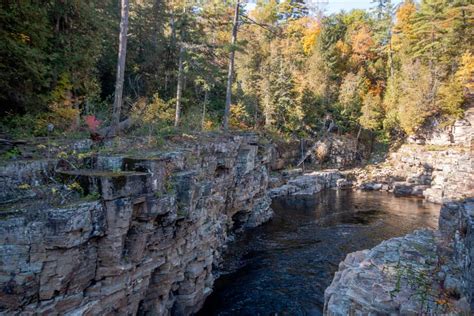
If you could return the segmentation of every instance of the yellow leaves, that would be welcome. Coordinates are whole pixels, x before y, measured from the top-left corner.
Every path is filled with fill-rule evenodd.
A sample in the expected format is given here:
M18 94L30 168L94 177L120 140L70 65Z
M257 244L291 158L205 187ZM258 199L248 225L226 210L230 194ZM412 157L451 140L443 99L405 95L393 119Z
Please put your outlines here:
M93 154L93 152L88 152L84 153L79 153L77 156L78 159L81 160L92 156Z
M312 53L316 43L317 39L319 36L321 32L321 28L320 24L316 21L315 21L304 31L304 35L302 39L303 49L306 55L310 55Z
M21 34L17 34L17 37L20 42L25 44L29 43L31 39L30 36L27 35L23 33L19 33Z
M416 9L415 3L413 3L413 1L408 0L403 3L398 9L395 15L397 23L395 24L395 28L401 32L406 33L412 29L412 27L411 20L415 17Z
M205 131L211 131L215 129L214 122L212 120L206 119L203 124L202 129Z
M250 128L250 116L246 109L244 105L240 104L236 104L231 106L230 111L230 119L229 121L231 126L235 128L242 129L246 129Z
M271 24L275 23L278 19L278 6L279 4L277 0L270 0L263 3L262 3L253 10L250 13L251 18L257 21L264 23Z
M463 101L464 103L463 86L459 80L450 80L447 82L442 84L439 90L439 101L442 112L453 118L461 117L463 112L462 107Z
M299 38L304 52L307 55L311 54L318 38L321 32L321 26L319 22L315 19L307 16L294 20L289 21L286 30L286 32L290 37Z
M67 130L71 130L77 127L80 111L76 104L79 103L80 99L74 96L72 92L72 85L68 74L62 74L55 88L51 93L51 102L49 106L51 113L51 115L42 118L37 121L37 129L45 129L48 124L52 123L55 127L55 129L63 131Z
M18 187L18 189L24 190L28 190L32 188L31 187L29 184L23 183L24 184L20 184Z
M382 102L380 95L375 93L370 92L364 97L363 104L361 110L362 114L359 120L360 124L365 128L374 130L380 128L382 124L383 115L383 111Z
M461 64L458 70L455 75L457 80L463 85L463 87L469 91L469 93L474 93L474 56L471 52L467 52L462 55L461 60Z
M64 159L65 159L69 156L68 155L66 152L62 151L57 154L57 158Z
M462 116L463 111L462 107L465 100L465 93L474 93L474 57L470 52L466 52L461 57L460 66L454 76L447 81L443 83L439 89L438 98L441 111L453 120Z
M413 1L407 0L400 6L396 13L396 21L392 38L392 47L396 50L401 49L404 39L411 39L413 36L413 20L415 16L416 12L416 6Z
M174 109L168 105L165 101L160 98L158 94L155 94L153 98L151 103L147 103L147 100L144 98L140 98L133 106L131 112L132 116L137 120L141 120L143 123L150 124L155 123L159 121L163 121L172 122L174 118Z
M459 69L458 69L453 78L442 84L439 90L439 97L441 110L446 114L454 118L461 117L463 112L462 107L465 100L464 97L464 93L474 93L474 55L469 52L465 52L461 57Z
M340 52L341 56L345 57L349 55L350 55L351 50L351 46L341 40L339 40L335 45L336 49Z
M81 194L83 193L83 189L79 183L78 182L74 182L72 183L68 185L67 184L67 189L71 191L75 191L81 193Z
M53 116L50 123L52 123L58 128L64 130L68 129L72 129L76 126L75 122L78 117L80 112L79 109L73 107L70 102L67 101L63 103L58 102L50 105L50 109L53 114Z

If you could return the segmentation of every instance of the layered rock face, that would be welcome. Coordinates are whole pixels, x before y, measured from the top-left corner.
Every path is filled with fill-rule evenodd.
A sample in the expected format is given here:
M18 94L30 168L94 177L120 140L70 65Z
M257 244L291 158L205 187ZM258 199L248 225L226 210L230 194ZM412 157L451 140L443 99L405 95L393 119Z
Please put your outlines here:
M463 202L447 203L442 207L440 221L440 231L423 230L398 238L394 238L383 242L374 248L349 254L339 266L332 283L325 291L325 315L332 315L422 315L438 315L442 314L471 315L474 308L470 306L474 292L474 199L469 199Z
M145 157L98 157L93 170L72 169L60 172L62 178L76 180L90 201L79 200L57 207L40 203L11 203L2 209L0 224L0 312L8 314L48 314L104 315L113 314L187 315L197 311L210 291L215 277L213 271L218 263L226 242L235 231L261 224L271 218L270 199L267 194L268 170L271 163L271 145L260 146L254 136L228 136L206 142L197 142L175 152L149 154ZM31 162L29 172L19 172L16 177L6 165L0 176L6 185L4 201L10 201L18 183L28 182L32 186L42 178L59 175L51 170L49 162Z
M397 195L410 195L423 196L430 201L440 203L474 196L474 108L468 108L463 119L458 120L451 127L427 129L424 133L410 139L408 144L403 145L399 150L390 154L387 160L374 168L361 170L357 174L359 188L366 190L385 190L393 192Z
M445 128L434 127L415 137L410 138L407 144L389 156L386 162L370 170L364 170L358 174L359 187L366 190L385 190L393 192L397 195L410 195L423 196L430 201L438 203L474 196L474 163L473 159L474 153L474 107L466 109L464 118L456 121L453 125Z
M456 120L452 125L444 127L440 127L436 120L431 121L429 126L422 130L420 134L408 139L409 143L424 144L447 146L454 145L467 147L471 146L474 135L474 104L471 104L470 107L466 108L462 119Z
M469 147L447 147L435 148L425 145L404 145L396 152L392 153L386 162L371 170L359 170L358 179L360 188L367 190L384 190L391 191L398 195L414 195L423 196L430 201L437 203L474 196L474 171L473 154Z

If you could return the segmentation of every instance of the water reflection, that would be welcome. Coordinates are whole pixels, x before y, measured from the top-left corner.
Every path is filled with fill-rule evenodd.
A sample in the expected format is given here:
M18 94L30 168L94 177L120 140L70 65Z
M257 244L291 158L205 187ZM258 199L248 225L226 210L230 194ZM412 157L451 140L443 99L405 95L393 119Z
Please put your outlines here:
M231 244L222 269L223 274L216 282L213 293L205 304L199 315L322 315L324 289L329 285L340 261L344 259L347 253L372 247L385 239L406 234L420 227L437 228L439 206L418 199L406 198L397 198L384 192L359 192L330 190L313 196L280 199L274 200L272 206L275 211L275 216L272 221L259 228L244 234Z

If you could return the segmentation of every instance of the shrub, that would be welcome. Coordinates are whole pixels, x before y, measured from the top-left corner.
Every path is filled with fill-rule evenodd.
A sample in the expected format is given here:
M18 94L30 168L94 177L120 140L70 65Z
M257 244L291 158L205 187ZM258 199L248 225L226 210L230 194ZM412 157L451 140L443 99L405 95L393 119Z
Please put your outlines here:
M329 149L328 145L324 143L320 143L316 148L315 154L317 159L321 163L325 162L328 157L329 153Z

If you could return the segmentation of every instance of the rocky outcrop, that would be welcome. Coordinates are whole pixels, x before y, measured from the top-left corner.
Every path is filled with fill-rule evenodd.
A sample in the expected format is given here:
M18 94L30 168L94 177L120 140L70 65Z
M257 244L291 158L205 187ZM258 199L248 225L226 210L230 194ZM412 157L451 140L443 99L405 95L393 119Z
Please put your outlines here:
M422 230L406 236L385 241L374 248L349 254L339 266L332 283L325 291L325 306L324 311L326 315L376 315L380 314L407 315L425 314L429 315L448 314L457 314L470 315L474 309L470 305L474 292L474 241L474 198L462 202L448 203L443 206L440 219L440 231Z
M444 146L449 146L454 145L466 147L471 147L474 136L474 107L472 103L471 106L465 109L463 118L457 120L452 124L448 126L443 126L438 122L436 118L429 120L427 126L421 130L419 134L408 139L408 142L418 144Z
M464 118L457 120L452 126L442 127L433 119L430 126L423 129L419 134L408 139L408 144L403 145L396 151L390 154L386 161L374 167L365 168L356 172L358 180L357 186L364 190L384 190L393 192L397 195L408 196L406 195L422 196L431 202L440 203L452 200L456 200L474 196L474 107L466 108Z
M295 166L300 167L303 165L302 158L305 157L304 162L309 168L318 169L328 169L335 168L339 169L353 167L359 165L369 155L365 145L354 137L347 135L341 135L329 134L322 137L309 140L304 139L300 141L283 142L281 141L275 143L272 149L272 157L271 170L280 171L289 166Z
M355 138L348 135L343 135L339 136L333 136L328 138L324 143L328 148L328 152L327 156L326 161L323 161L325 165L334 168L342 168L353 167L359 165L363 160L367 154L365 146L359 141Z
M281 141L276 141L271 147L272 152L271 157L272 157L270 166L271 170L279 171L284 169L291 165L295 165L300 158L304 149L300 141L291 141L287 142Z
M324 171L317 171L303 174L290 179L282 186L271 189L269 192L270 197L284 196L293 195L293 196L300 195L312 195L325 189L332 188L339 186L343 186L341 180L345 179L342 173L337 170L326 170Z
M100 157L94 159L95 169L80 170L69 167L58 173L57 162L28 162L28 167L17 169L16 165L2 167L1 179L8 190L4 195L0 223L0 314L48 314L103 315L112 314L187 315L197 311L211 290L215 276L214 271L219 261L226 242L234 232L261 224L271 218L270 199L267 193L269 166L272 160L269 145L259 145L256 136L218 136L210 140L185 144L181 149L171 152L158 152L140 156ZM79 186L83 197L59 206L41 202L38 195L33 200L11 201L16 189L22 182L24 191L29 186L45 187L50 176ZM46 188L42 190L53 196L57 189ZM8 170L19 170L17 174Z
M470 148L462 147L435 147L427 145L403 145L399 150L391 154L386 162L373 168L367 168L356 171L358 182L358 187L364 190L384 190L393 192L397 195L402 196L412 195L423 196L428 200L437 203L474 196L474 173L473 154Z

